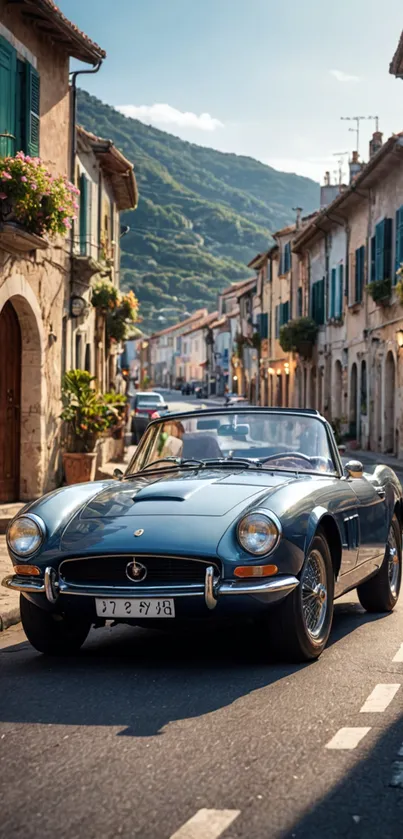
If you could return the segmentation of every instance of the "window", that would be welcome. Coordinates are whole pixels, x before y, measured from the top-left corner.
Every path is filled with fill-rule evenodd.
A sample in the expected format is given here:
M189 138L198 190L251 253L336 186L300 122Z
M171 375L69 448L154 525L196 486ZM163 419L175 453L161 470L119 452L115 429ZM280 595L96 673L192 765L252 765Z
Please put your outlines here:
M18 59L16 50L7 40L0 36L0 136L0 156L14 155L21 150L34 157L39 156L40 111L40 78L35 68L29 62Z
M328 315L330 319L334 318L337 319L341 317L343 305L343 289L344 267L341 263L337 268L333 268L331 272L329 303L329 308Z
M288 323L289 319L289 300L276 306L276 328L275 337L279 338L280 334L280 330L282 326Z
M353 303L361 303L363 298L363 293L365 270L365 246L362 246L355 251L355 292L354 296Z
M76 369L81 369L81 355L82 337L81 333L77 332L76 331L75 342L75 365Z
M263 313L257 315L256 331L257 331L262 339L268 339L268 314Z
M89 207L88 202L88 190L89 182L87 177L83 172L80 176L80 209L79 218L80 240L80 251L81 255L86 255L88 251L88 211Z
M395 243L395 271L393 281L395 285L397 280L396 273L400 267L403 262L403 206L397 210L396 215Z
M325 280L323 277L321 280L314 283L311 289L311 316L317 325L323 325L325 320L325 306L324 304Z
M391 279L391 252L392 230L392 219L384 219L376 225L375 232L375 280L380 281L387 279Z
M291 243L289 242L284 245L284 247L281 252L280 265L280 275L283 275L289 272L291 268Z
M303 307L303 292L302 287L299 287L297 291L297 317L302 317Z
M91 345L90 343L86 343L85 354L85 362L84 366L85 370L91 373Z

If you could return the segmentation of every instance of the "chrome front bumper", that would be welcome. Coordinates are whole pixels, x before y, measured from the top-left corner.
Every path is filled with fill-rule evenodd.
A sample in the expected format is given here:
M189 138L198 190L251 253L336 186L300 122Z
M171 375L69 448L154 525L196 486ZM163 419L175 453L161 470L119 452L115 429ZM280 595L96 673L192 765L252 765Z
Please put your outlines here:
M289 593L299 585L299 581L296 577L287 575L262 580L238 581L224 581L214 576L215 570L214 566L208 566L206 572L204 584L171 585L142 587L134 586L102 586L67 583L58 577L56 571L51 567L46 568L43 580L32 578L24 580L21 576L12 575L8 576L3 580L2 585L11 590L33 594L44 593L50 603L56 603L60 595L74 595L107 598L118 598L139 597L147 599L151 598L184 597L194 596L203 597L207 606L211 610L215 608L219 597L229 595L233 596L248 595L268 603L277 601Z

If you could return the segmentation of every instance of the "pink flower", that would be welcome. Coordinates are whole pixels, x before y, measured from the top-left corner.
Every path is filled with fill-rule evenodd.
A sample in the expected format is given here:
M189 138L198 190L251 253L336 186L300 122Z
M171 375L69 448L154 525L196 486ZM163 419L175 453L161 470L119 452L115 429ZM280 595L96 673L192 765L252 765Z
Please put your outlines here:
M37 184L33 182L32 182L30 186L32 187L30 188L34 190L37 189Z
M24 175L21 176L21 181L23 182L27 182L28 178L27 180L27 177Z
M79 209L79 205L75 200L72 204L73 208L75 209Z
M62 220L63 225L67 228L66 229L72 228L71 227L71 223L69 219L67 217Z
M25 158L25 161L29 163L30 162L32 162L32 158L31 157L27 155Z
M1 176L2 179L10 180L12 179L12 175L9 172L5 171L4 171Z
M0 192L0 200L6 200L7 198L7 197L6 193L2 192Z

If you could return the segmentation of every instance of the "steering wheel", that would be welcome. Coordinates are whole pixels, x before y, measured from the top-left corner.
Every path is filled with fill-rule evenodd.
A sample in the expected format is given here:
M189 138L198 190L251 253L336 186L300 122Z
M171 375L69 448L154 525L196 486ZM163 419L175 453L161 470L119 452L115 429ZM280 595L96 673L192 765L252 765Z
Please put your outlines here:
M262 459L259 462L263 465L271 461L272 460L276 460L280 458L289 458L295 460L301 460L308 463L312 469L312 463L310 458L302 453L293 451L288 451L286 452L281 452L277 454L273 454Z

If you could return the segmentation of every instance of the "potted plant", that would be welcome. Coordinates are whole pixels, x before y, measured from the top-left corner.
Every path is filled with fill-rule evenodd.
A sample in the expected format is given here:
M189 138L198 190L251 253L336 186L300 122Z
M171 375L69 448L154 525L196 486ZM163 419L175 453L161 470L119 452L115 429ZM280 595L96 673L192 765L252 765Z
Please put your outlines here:
M19 151L15 157L0 158L0 220L6 225L13 225L39 237L61 235L66 235L71 226L71 221L76 218L78 189L64 176L53 176L39 158L33 158Z
M91 302L94 307L105 314L115 310L119 301L119 292L116 286L110 280L101 280L93 286L92 291Z
M99 435L107 429L109 424L108 408L105 404L103 398L93 387L94 378L87 371L79 370L72 370L64 374L62 385L62 399L63 409L60 416L65 425L63 464L67 484L71 484L94 480L97 456L94 450Z
M368 284L367 288L368 292L376 304L381 306L385 306L389 305L390 301L392 287L390 278L386 278L381 280L376 280Z
M317 338L318 327L314 320L308 317L300 317L282 326L280 330L280 335L279 339L280 345L284 352L295 352L305 359L310 358L312 354L312 350Z

